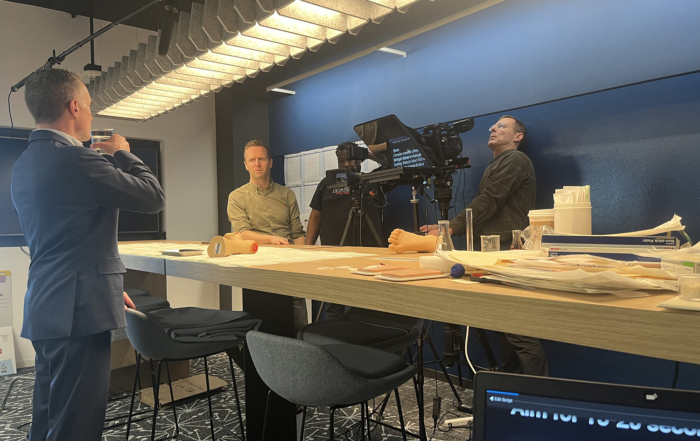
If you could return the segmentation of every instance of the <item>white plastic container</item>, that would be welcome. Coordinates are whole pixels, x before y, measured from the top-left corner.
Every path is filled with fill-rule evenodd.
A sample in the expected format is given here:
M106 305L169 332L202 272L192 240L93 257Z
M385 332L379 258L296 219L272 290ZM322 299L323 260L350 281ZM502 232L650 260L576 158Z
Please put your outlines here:
M419 264L420 268L425 269L429 269L438 270L444 272L450 272L452 267L455 263L453 262L438 256L431 255L429 256L419 256Z
M588 235L592 234L591 207L591 202L582 202L584 203L560 204L555 204L554 209L554 228L557 233L577 234Z
M554 209L542 209L540 210L530 210L528 214L530 226L548 226L554 229L554 220L555 214Z

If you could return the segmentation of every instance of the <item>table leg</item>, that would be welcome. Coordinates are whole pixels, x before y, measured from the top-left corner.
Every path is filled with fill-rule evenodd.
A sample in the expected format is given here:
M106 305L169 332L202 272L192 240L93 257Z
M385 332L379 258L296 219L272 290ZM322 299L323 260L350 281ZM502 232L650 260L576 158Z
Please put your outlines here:
M262 320L260 331L272 334L294 338L293 297L252 290L243 289L243 309L248 313ZM265 411L266 399L268 388L257 373L248 351L245 351L245 394L247 439L253 441L261 441ZM287 440L291 441L296 439L296 405L285 400L275 395L270 404L269 413L270 417L266 429L266 439L278 441Z

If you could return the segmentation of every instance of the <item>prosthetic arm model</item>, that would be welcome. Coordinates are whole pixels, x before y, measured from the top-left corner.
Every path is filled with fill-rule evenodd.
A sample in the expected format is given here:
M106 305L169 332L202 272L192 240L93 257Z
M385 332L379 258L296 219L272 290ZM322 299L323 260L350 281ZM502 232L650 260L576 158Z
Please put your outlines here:
M392 232L388 241L390 244L388 249L399 254L410 251L425 252L434 252L437 240L437 236L427 235L429 236L421 236L400 229L396 229Z
M230 233L223 236L217 236L212 239L207 250L209 257L226 257L235 254L255 254L258 249L258 245L256 241L250 240L243 240L239 233Z

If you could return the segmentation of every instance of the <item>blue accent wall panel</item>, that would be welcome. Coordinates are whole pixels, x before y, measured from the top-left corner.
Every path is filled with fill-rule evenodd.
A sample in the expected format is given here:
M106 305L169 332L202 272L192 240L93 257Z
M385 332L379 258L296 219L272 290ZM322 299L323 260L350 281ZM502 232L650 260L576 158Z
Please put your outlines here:
M535 84L533 93L536 103L592 91L698 69L700 68L700 26L696 25L700 13L700 1L621 0L554 1L539 0L532 2L516 2L530 13L524 12L532 23L532 47ZM527 44L527 36L523 36L523 41L515 47Z
M700 26L696 25L700 12L700 2L693 0L675 0L671 3L657 0L589 0L584 2L571 0L509 0L392 46L409 54L405 59L384 53L375 53L286 86L297 91L297 95L281 97L270 104L271 141L275 155L287 154L357 138L352 129L355 124L395 112L408 126L418 126L529 105L612 87L700 69Z
M648 228L669 220L675 212L682 216L692 238L700 241L700 195L697 169L700 155L700 72L633 85L629 84L700 70L700 2L693 0L586 0L510 0L392 46L409 54L404 58L377 52L287 86L298 94L270 101L270 142L275 156L356 140L353 125L393 113L407 125L415 127L477 115L473 131L463 134L464 155L470 157L473 167L454 176L455 214L474 198L483 172L493 157L487 146L487 129L506 111L525 122L530 139L524 150L532 160L538 177L538 208L552 207L552 191L565 185L592 185L593 232L600 234ZM669 386L674 371L672 362L546 341L553 376L656 386ZM385 211L385 229L412 228L409 188L398 188L389 194L390 205ZM679 387L700 388L700 366L682 365ZM421 222L435 221L433 207L421 202ZM471 342L470 350L478 364L484 365L478 346ZM436 329L436 340L442 340L442 329Z

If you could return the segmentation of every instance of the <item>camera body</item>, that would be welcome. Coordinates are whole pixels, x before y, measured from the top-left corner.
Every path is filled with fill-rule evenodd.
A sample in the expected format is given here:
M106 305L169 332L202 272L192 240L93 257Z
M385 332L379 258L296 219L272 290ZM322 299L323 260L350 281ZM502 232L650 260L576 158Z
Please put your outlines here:
M448 161L458 158L463 149L463 144L459 134L464 133L472 129L474 125L474 118L467 118L450 123L438 123L427 126L422 129L422 135L423 139L426 144L434 144L442 152L443 160Z
M326 187L332 189L349 187L350 189L357 187L361 184L361 174L355 173L348 169L335 169L326 171Z
M365 147L361 147L354 143L347 143L347 149L346 149L349 160L362 161L369 159L369 150Z
M335 169L326 171L326 187L332 189L343 188L347 187L352 190L353 189L360 186L361 182L360 173L357 173L349 169ZM369 159L369 151L366 147L362 147L354 143L345 143L345 150L347 153L347 159L353 161L359 161L361 162Z

